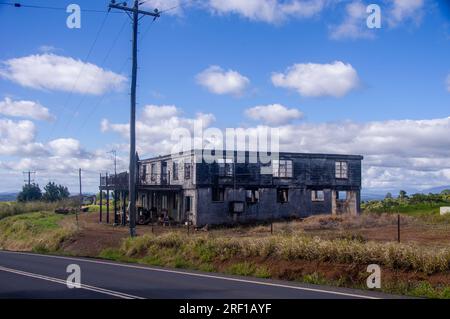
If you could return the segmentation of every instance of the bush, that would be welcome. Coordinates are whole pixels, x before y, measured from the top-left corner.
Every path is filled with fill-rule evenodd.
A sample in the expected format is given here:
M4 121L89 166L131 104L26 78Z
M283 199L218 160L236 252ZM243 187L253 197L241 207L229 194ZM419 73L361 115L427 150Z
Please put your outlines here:
M61 207L79 207L75 205L77 204L68 199L67 200L58 202L49 203L40 201L30 202L8 202L0 203L0 220L6 217L11 216L28 213L37 212L53 212L56 208Z

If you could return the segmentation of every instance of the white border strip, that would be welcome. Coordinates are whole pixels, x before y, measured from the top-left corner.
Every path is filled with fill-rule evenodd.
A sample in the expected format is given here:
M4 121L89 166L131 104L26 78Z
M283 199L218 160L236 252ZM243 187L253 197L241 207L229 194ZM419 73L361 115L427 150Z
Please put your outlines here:
M181 271L148 267L134 265L122 264L110 262L88 259L49 255L44 255L21 252L1 251L0 253L5 253L26 255L38 257L43 257L61 259L99 264L122 267L136 269L151 271L170 273L190 276L207 278L246 283L268 286L284 288L329 294L364 299L381 299L381 298L372 296L327 290L315 288L310 288L274 283L244 279L220 276L221 275L212 275L197 273L192 273L185 271Z
M45 276L37 274L21 271L13 269L0 266L0 271L11 273L19 275L33 278L47 281L65 285L67 286L67 282L64 280L52 277ZM80 284L80 288L75 289L83 289L107 295L124 299L144 299L144 298L123 293L110 290L92 286L88 285Z

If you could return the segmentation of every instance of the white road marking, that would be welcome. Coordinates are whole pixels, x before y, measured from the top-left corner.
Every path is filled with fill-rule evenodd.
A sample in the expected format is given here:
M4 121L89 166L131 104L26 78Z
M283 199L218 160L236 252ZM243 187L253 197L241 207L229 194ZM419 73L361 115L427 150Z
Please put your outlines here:
M64 280L52 277L26 272L0 266L0 271L7 272L19 275L33 278L47 281L65 285L68 283ZM144 298L123 293L110 290L92 286L83 284L82 283L79 289L83 289L107 295L124 299L144 299Z
M43 255L21 252L0 251L0 253L5 253L27 255L32 256L52 258L84 262L107 265L136 269L151 271L170 273L190 276L207 278L238 282L248 283L252 284L284 288L329 294L364 299L382 299L377 297L352 293L341 292L316 288L311 288L281 284L247 279L243 279L228 277L217 275L212 275L173 270L167 269L163 269L133 265L122 264L103 261L70 257L47 255Z

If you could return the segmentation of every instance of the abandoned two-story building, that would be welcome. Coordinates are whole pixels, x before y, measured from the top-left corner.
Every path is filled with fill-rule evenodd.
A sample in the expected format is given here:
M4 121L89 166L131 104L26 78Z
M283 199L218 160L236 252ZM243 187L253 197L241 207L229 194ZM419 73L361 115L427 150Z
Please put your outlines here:
M352 155L285 153L280 152L276 159L267 164L249 161L250 156L259 156L248 152L241 153L235 152L231 156L225 151L218 161L210 163L203 159L201 150L193 150L187 153L163 156L138 161L137 194L137 205L140 215L144 212L153 220L159 217L164 216L174 222L184 223L188 221L197 226L297 217L305 217L318 214L359 214L360 208L361 172L362 156ZM119 177L101 178L100 190L115 190L125 194L127 187L127 175L121 173Z

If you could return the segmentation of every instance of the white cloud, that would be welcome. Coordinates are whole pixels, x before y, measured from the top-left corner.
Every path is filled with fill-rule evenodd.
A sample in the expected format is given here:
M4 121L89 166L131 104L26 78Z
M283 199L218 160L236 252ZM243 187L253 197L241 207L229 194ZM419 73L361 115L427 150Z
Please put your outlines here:
M365 38L373 38L373 31L367 28L366 20L368 15L366 12L366 5L359 1L354 1L346 5L346 14L343 22L336 26L331 26L330 29L331 30L330 35L332 39L343 39L348 38L352 39Z
M391 0L391 6L388 12L388 22L390 26L396 26L402 22L406 20L412 20L418 22L420 22L423 14L422 10L424 6L424 0Z
M203 86L208 89L211 93L222 95L224 94L241 95L248 86L250 82L248 78L235 71L231 70L226 71L219 66L211 66L200 73L196 77L197 83Z
M315 97L326 96L341 97L347 94L358 86L359 80L356 70L350 64L346 64L340 61L336 61L330 64L316 64L312 63L304 64L296 64L288 68L285 73L274 73L272 76L272 81L275 86L291 89L295 89L300 95L308 97Z
M105 70L93 64L84 62L68 57L61 56L53 54L41 54L39 55L32 55L20 58L16 58L3 61L4 67L0 69L0 76L26 87L37 89L46 90L67 91L86 94L99 95L109 91L120 89L126 81L125 77L111 71Z
M154 105L146 105L143 109L136 123L137 147L139 154L143 156L169 154L174 146L175 142L171 140L172 134L176 129L185 128L193 133L194 124L201 122L204 127L208 127L215 121L215 117L211 114L198 113L195 117L183 117L180 110L174 106L170 106L164 105L160 106ZM101 128L102 132L114 132L118 133L124 138L129 139L129 123L111 123L104 118L101 122ZM128 149L128 145L121 145L124 151Z
M49 109L43 106L37 102L22 100L18 101L14 101L7 97L2 101L0 101L0 114L7 116L28 118L32 119L50 121L52 121L56 118L50 113Z
M157 9L160 11L167 11L163 14L176 15L181 15L182 13L182 7L181 5L185 6L189 4L188 1L176 0L147 0L142 6L149 10L152 10Z
M210 0L208 4L210 9L217 14L237 14L250 20L267 22L270 23L278 23L290 18L295 18L310 17L315 15L322 11L325 6L326 2L325 0L293 0L289 1L269 0L248 0L244 1L238 0L230 0L226 1L220 0Z
M245 113L248 117L254 120L260 120L267 124L274 125L279 125L288 123L293 120L301 118L304 114L297 109L293 108L290 109L280 104L271 104L273 105L257 106L253 107L246 110Z
M49 53L54 52L58 50L59 50L59 49L51 45L41 45L38 49L40 52L45 53Z
M48 143L49 147L50 147L53 154L57 156L66 157L74 157L78 156L82 154L81 145L79 141L71 138L58 138L60 139L53 140Z
M35 142L36 130L34 123L28 120L19 121L15 121L8 119L4 119L0 118L0 155L5 156L36 154L42 154L46 152L43 144Z

